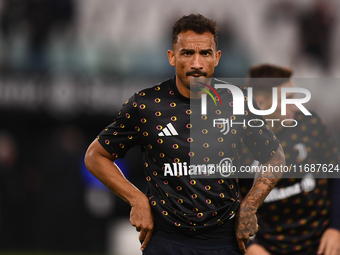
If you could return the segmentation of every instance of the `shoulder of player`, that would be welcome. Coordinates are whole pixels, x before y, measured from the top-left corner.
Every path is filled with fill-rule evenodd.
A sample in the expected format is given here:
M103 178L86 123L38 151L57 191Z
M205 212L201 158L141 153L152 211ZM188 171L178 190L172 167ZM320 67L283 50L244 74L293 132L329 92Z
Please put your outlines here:
M148 98L156 96L157 98L157 94L163 94L166 90L166 93L170 93L168 92L171 91L171 85L172 79L169 79L167 80L147 88L141 90L135 93L135 95L134 95L137 101L140 98Z
M313 111L310 111L311 115L306 115L300 111L298 111L295 115L295 121L296 119L299 123L309 125L324 125L324 123L323 121L317 113Z

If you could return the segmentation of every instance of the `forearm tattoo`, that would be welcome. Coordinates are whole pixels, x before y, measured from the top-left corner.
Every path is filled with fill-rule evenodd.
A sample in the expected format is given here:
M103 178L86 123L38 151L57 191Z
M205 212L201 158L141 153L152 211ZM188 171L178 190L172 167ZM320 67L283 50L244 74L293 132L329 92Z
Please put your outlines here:
M252 188L244 199L236 216L235 229L236 237L239 239L243 239L246 241L248 238L256 233L258 228L257 223L256 212L258 208L265 198L274 187L279 180L282 174L280 173L260 173L258 176L257 175ZM271 165L276 166L285 165L284 155L281 146L279 148L272 158L267 162L263 165Z
M257 222L256 211L249 205L244 205L246 206L241 207L237 214L236 213L235 226L235 234L238 239L242 239L246 240L251 236L252 236L257 232L258 228Z

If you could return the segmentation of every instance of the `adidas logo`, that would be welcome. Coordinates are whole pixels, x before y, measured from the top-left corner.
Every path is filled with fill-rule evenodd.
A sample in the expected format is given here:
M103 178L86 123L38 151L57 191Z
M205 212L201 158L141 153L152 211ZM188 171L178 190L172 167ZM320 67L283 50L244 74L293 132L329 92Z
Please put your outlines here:
M176 130L172 124L170 123L168 123L165 128L164 127L160 133L158 133L158 136L173 136L178 135L177 131Z

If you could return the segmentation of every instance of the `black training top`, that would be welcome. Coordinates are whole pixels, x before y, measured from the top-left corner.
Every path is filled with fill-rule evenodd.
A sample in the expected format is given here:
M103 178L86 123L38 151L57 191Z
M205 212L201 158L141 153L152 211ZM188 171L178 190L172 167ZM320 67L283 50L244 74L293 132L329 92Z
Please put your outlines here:
M201 115L200 99L191 100L178 93L174 78L153 87L141 91L132 96L123 106L114 122L101 132L98 138L101 145L110 153L116 157L122 158L130 147L141 144L144 163L143 169L145 173L149 188L147 192L155 218L156 228L173 233L195 234L199 237L207 238L222 237L234 229L226 224L233 216L239 205L238 179L234 178L225 178L218 173L209 175L206 168L201 165L216 164L227 161L231 165L238 167L242 142L246 144L250 150L254 152L254 157L262 162L270 158L278 148L279 142L264 121L262 127L247 127L248 119L263 119L251 114L248 109L247 102L248 98L244 96L245 115L233 116L233 98L229 90L225 89L217 90L223 104L214 104L212 99L208 98L208 111L206 115ZM233 126L229 125L228 132L223 129L224 125L216 123L222 118L235 121ZM245 127L235 122L246 123ZM245 96L247 91L242 88Z
M329 164L333 164L333 174L338 174L339 170L336 173L336 168L339 167L339 150L329 131L319 117L314 113L310 116L306 116L299 112L294 118L299 124L295 127L288 127L279 132L277 135L285 152L286 164L288 166L292 165L292 169L296 168L299 171L306 166L306 170L301 173L299 178L285 178L285 174L268 196L258 211L258 220L260 228L254 240L271 252L275 254L305 254L310 250L317 250L322 234L329 225L332 218L330 214L330 199L333 194L329 194L329 180L324 178L318 178L321 170L317 173L312 170L313 164L325 164L329 170L331 168ZM252 180L241 179L240 182L241 193L243 197L251 184ZM245 165L250 165L253 160L251 155L244 149L242 158ZM339 216L339 211L334 215L335 219L333 227L337 227ZM317 165L313 165L317 169Z

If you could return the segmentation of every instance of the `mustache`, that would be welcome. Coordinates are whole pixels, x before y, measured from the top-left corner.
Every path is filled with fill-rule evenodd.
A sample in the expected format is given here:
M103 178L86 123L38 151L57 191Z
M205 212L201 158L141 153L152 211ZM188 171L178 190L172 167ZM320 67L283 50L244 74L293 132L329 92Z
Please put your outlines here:
M188 76L194 75L207 76L207 74L208 73L197 70L193 70L195 71L190 71L185 74Z

